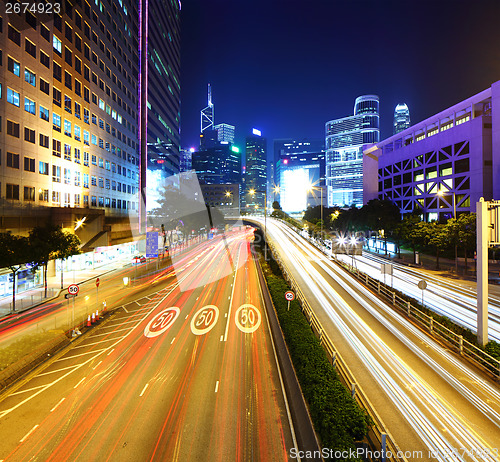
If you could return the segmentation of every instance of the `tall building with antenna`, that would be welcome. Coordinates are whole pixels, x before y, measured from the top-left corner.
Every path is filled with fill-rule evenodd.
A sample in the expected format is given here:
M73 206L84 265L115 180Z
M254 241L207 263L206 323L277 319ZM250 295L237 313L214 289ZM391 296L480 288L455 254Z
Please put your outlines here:
M208 106L201 110L200 114L201 122L201 128L200 132L203 134L206 130L214 130L214 106L212 102L212 94L211 85L209 82L208 87Z

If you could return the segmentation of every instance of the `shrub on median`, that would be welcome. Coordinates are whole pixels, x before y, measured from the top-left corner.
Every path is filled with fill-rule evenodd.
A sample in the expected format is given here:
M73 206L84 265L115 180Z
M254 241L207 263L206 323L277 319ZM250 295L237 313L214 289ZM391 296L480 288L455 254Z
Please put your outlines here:
M347 450L355 447L354 442L361 440L366 436L370 422L368 415L359 407L346 388L341 382L339 376L330 362L325 351L309 325L297 301L291 302L289 312L284 297L284 292L289 290L289 286L282 277L277 263L271 258L268 264L261 259L262 265L268 286L299 382L315 428L323 447L335 450Z

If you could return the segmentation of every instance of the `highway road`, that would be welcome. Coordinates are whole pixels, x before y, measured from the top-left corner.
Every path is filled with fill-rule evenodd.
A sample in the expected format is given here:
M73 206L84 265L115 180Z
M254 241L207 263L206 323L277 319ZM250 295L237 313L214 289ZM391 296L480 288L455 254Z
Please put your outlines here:
M175 274L149 280L135 297L127 297L118 311L104 323L73 342L71 346L21 383L0 403L0 461L134 461L251 460L274 461L287 460L287 453L294 445L294 437L258 281L255 264L249 253L252 230L228 233L224 240L219 237L188 252L183 265L176 265Z
M358 383L365 392L384 422L392 438L407 455L410 461L434 460L447 461L453 460L498 461L500 440L500 394L498 385L486 378L399 315L313 246L283 223L268 218L267 223L268 237L295 278L310 305L339 352L347 362ZM263 219L255 218L262 224Z
M354 256L339 254L335 256L348 264L354 263L359 270L372 277L388 284L419 301L422 301L422 294L424 303L428 308L437 313L445 316L474 332L477 332L477 298L475 284L468 281L459 281L435 275L428 271L423 271L393 262L393 277L381 274L381 264L389 262L382 258L364 251L362 256ZM489 295L488 311L489 325L488 338L500 342L500 299L498 295L498 288L490 284L492 291ZM423 294L416 284L423 279L427 282L427 287Z

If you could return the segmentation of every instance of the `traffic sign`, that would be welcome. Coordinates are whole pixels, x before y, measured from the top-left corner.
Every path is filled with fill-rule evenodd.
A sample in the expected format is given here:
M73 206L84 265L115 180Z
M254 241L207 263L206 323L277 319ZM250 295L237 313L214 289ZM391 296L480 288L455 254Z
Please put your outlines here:
M97 277L96 280L95 285L96 283L96 287L99 287L100 281L99 277Z
M418 285L419 289L424 290L427 288L427 284L425 280L420 280L418 283Z
M76 294L67 293L69 294L65 294L65 299L68 299L76 297L79 294L74 293Z
M295 299L295 295L294 292L290 291L286 291L288 292L285 292L285 299L288 301L293 301Z
M79 286L76 284L72 284L68 286L68 294L75 295L77 295L79 291Z

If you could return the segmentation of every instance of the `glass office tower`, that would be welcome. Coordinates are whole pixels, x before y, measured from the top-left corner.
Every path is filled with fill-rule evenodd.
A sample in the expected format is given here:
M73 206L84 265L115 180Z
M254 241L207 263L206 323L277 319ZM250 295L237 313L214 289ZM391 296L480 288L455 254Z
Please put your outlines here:
M375 95L365 95L356 98L354 108L354 115L329 121L325 124L326 142L326 171L328 206L363 206L363 149L366 145L378 142L380 137L379 130L379 98Z

